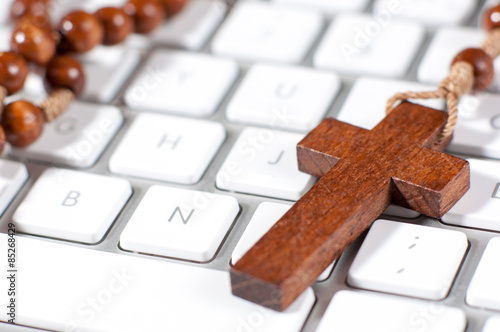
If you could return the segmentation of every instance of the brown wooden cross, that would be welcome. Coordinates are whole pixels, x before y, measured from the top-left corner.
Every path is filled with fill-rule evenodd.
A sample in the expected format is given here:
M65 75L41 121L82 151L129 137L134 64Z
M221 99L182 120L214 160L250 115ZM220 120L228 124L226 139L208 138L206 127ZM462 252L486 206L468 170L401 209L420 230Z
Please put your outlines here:
M392 202L438 219L451 208L469 188L469 167L467 161L432 149L437 137L447 120L447 113L406 102L397 107L371 131L350 125L331 118L326 119L300 142L297 147L300 170L321 178L233 267L230 274L233 294L264 306L281 311L285 309L345 250ZM442 151L447 143L437 148Z

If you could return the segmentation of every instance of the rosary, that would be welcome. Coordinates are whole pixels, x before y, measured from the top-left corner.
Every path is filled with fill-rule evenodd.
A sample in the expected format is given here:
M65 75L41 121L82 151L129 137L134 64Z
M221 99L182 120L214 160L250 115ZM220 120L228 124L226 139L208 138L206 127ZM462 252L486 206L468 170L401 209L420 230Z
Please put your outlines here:
M248 300L278 311L284 311L335 259L375 221L392 202L434 218L441 218L469 189L469 166L467 161L441 152L450 142L458 118L457 104L462 95L487 89L494 76L493 61L500 53L500 4L484 13L483 26L489 33L481 48L468 48L459 53L452 62L449 74L439 85L436 91L398 93L387 101L386 116L373 130L367 130L327 117L296 146L300 170L321 179L232 267L230 274L233 294ZM439 98L446 100L448 113L411 103L405 100Z
M100 44L108 46L122 43L132 32L143 34L149 33L162 24L165 18L169 18L181 11L189 0L128 0L122 8L104 7L93 14L82 11L75 11L66 15L58 25L56 30L52 29L49 16L50 0L14 0L11 9L11 18L15 25L11 40L11 52L0 52L0 109L1 113L0 128L0 154L7 142L16 147L28 146L35 141L42 133L44 122L51 122L64 112L71 102L84 90L85 76L82 64L70 53L81 54L89 51ZM3 106L4 98L22 89L29 71L29 64L33 66L45 67L45 86L50 95L38 106L24 100L19 100Z

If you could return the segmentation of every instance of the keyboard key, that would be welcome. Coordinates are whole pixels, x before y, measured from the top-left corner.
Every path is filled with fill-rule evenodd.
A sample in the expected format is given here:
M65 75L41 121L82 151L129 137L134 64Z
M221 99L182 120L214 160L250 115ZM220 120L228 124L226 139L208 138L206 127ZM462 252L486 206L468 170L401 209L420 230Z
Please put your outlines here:
M0 23L0 52L9 51L11 50L10 44L10 40L12 35L12 27L10 26L2 26ZM2 13L1 9L0 13Z
M207 55L161 50L155 52L144 65L139 74L128 88L125 94L125 101L128 106L137 110L149 110L195 116L207 116L215 112L217 107L238 75L239 68L235 62L219 59Z
M271 228L292 205L290 204L285 204L265 202L260 204L255 212L232 254L231 263L234 264ZM318 281L323 281L327 279L332 272L334 264L333 263L319 276Z
M110 253L18 236L16 240L22 256L17 263L19 272L18 277L17 312L16 323L48 330L67 331L114 331L129 332L146 331L150 332L171 331L235 331L298 332L306 320L315 301L313 292L310 288L283 313L264 308L231 295L228 272L183 265L165 260L160 261ZM7 251L7 235L1 234L0 239L2 253ZM8 289L8 279L4 277L0 281L1 288ZM6 292L2 292L2 304L10 301ZM0 264L3 271L7 270L7 260L3 259ZM0 319L5 322L8 317L3 309Z
M433 300L439 300L444 298L450 289L468 246L468 242L464 233L423 226L383 220L378 220L372 226L349 270L347 279L349 284L355 287Z
M490 161L473 159L469 159L471 173L470 189L456 204L451 210L442 217L443 222L455 225L496 231L500 231L500 221L498 217L498 211L500 211L500 177L498 171L500 168L500 163L494 161Z
M400 1L388 0L375 0L374 7L374 13L381 15L389 12L393 14L395 18L400 19L417 21L428 26L433 26L454 25L466 22L475 9L476 1L472 0L463 0L459 1L453 0L434 0L430 1L414 0L404 0Z
M47 168L37 180L13 216L18 231L26 233L92 244L101 240L131 195L132 191L130 184L122 179L64 169Z
M485 250L468 288L466 298L466 302L471 306L495 310L500 310L500 283L498 282L500 279L500 266L498 263L498 257L500 257L500 238L497 237L490 240Z
M13 148L11 154L14 158L35 160L53 164L84 168L92 166L103 152L123 122L123 117L120 110L113 106L89 104L75 101L70 106L65 113L51 123L45 124L43 132L39 139L29 146L24 148Z
M430 332L464 332L467 324L465 314L461 309L445 306L440 303L420 301L404 298L371 293L364 293L349 291L340 291L333 298L325 313L317 331L322 332L338 331L347 332L400 332L404 331L413 332L421 331Z
M405 22L384 22L368 15L339 15L329 27L313 59L315 67L334 70L339 73L358 75L371 75L396 78L404 76L408 70L422 42L424 35L424 29L416 24Z
M120 244L123 249L138 252L172 257L200 262L206 262L213 258L239 211L238 203L234 197L156 185L149 189L123 231L120 238Z
M10 20L10 13L12 4L14 0L4 0L0 2L0 26L7 25L11 23Z
M303 60L321 30L323 23L323 19L319 13L303 9L298 9L261 2L238 2L214 38L211 47L214 54L231 57L245 62L266 61L279 62L289 64L298 64Z
M302 139L304 135L249 127L244 130L240 135L216 176L216 185L220 189L291 200L297 200L310 189L316 180L315 178L298 170L296 147L297 143Z
M319 11L324 12L331 14L348 11L362 11L366 6L369 0L352 0L348 1L342 0L274 0L272 1L278 4L291 5L300 7L304 8L315 9Z
M500 316L493 316L488 319L482 331L483 332L495 332L500 331Z
M175 46L191 50L200 50L218 26L224 17L227 7L224 1L214 0L192 0L187 3L185 8L177 15L168 20L151 34L151 38L153 42L161 44Z
M432 40L418 68L417 77L420 82L437 84L448 75L450 66L455 56L461 51L466 48L475 47L480 47L486 37L486 32L481 29L477 29L462 27L457 27L453 28L444 28L437 31ZM492 85L489 88L498 92L500 88L500 58L494 61L495 74Z
M1 159L0 162L0 216L4 212L7 207L17 194L27 180L29 176L27 169L25 165L17 162Z
M122 174L157 180L186 184L192 184L198 182L225 139L226 135L224 127L219 123L154 114L145 113L138 115L115 151L109 162L109 167L112 172Z
M327 111L340 88L340 80L336 75L297 67L288 67L268 65L254 65L248 72L227 107L227 118L231 121L241 123L259 125L267 127L301 131L308 131L314 128L321 120Z

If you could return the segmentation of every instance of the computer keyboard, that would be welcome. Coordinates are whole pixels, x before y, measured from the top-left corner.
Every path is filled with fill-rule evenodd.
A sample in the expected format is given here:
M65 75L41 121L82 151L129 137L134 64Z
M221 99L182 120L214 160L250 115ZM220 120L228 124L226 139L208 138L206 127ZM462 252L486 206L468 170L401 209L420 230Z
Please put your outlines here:
M296 144L327 115L370 130L384 117L385 102L396 92L432 90L446 75L453 56L464 47L480 46L486 34L477 24L482 11L499 1L449 0L191 0L185 10L148 36L132 35L122 46L100 47L80 57L87 74L86 92L60 118L44 127L43 136L28 148L7 148L0 162L0 252L2 307L0 320L8 321L11 279L16 279L16 326L0 322L0 331L239 331L445 332L499 332L500 326L500 118L499 106L500 62L497 58L495 80L489 91L464 97L459 106L460 118L448 151L469 160L471 168L471 189L441 221L393 205L282 314L232 296L228 270L317 180L297 170ZM125 0L54 0L52 19L56 22L67 12L81 8L91 12L106 5L121 5ZM22 93L8 98L40 101L46 96L41 71L32 71ZM0 2L0 50L8 50L12 26L5 15L11 0ZM16 273L8 265L9 231L16 230ZM442 100L416 101L430 107L444 109Z

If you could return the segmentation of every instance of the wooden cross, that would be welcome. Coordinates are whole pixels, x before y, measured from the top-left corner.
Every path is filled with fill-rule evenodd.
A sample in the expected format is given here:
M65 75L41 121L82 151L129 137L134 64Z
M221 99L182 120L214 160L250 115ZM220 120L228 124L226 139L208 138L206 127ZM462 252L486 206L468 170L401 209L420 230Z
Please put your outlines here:
M447 113L406 102L397 107L371 131L350 125L331 118L326 119L300 142L297 147L300 170L321 178L232 268L230 274L233 294L264 306L280 311L285 309L365 230L392 202L438 219L453 206L469 188L469 167L467 161L432 149L438 135L447 121ZM446 144L439 145L438 150L443 150Z

